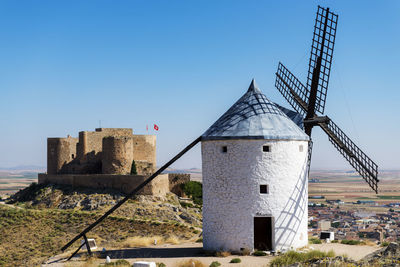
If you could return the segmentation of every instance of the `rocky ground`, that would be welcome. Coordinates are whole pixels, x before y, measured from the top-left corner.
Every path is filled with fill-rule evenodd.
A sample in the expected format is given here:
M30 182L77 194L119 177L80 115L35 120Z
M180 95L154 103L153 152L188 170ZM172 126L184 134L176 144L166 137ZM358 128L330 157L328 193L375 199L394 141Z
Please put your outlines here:
M95 190L83 188L73 188L69 186L53 185L42 185L32 184L31 186L20 191L11 197L6 203L22 206L28 208L43 209L41 208L53 209L91 211L99 213L104 212L126 196L118 191L108 190ZM188 200L180 200L175 194L171 193L163 197L140 195L135 198L130 200L113 213L113 215L144 220L152 220L166 222L184 223L194 227L201 227L202 223L201 207Z
M87 189L72 188L67 186L43 185L32 184L32 185L20 191L4 202L0 204L0 266L37 266L51 256L59 254L61 247L102 215L107 210L124 197L124 195L115 191L104 190L95 192ZM153 242L157 239L164 243L177 243L197 240L201 232L201 207L196 205L190 200L180 200L175 194L169 194L165 197L141 196L129 200L88 234L88 238L95 238L98 246L109 249L116 248L128 248L144 242ZM76 249L80 240L69 249L68 253Z

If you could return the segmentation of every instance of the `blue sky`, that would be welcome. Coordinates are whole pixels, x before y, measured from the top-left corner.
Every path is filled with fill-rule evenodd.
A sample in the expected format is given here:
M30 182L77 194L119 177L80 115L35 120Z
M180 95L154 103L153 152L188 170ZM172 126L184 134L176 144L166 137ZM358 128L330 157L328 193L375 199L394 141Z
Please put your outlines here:
M274 87L274 74L280 60L305 83L312 33L317 5L328 6L339 16L336 44L325 112L383 169L400 169L400 118L400 92L398 83L400 72L400 1L239 1L0 1L0 8L0 143L0 168L23 164L46 165L46 137L76 136L81 130L94 130L101 123L101 127L132 127L137 134L146 134L146 125L158 124L161 129L156 133L158 144L158 165L162 164L202 133L245 92L252 78L255 78L262 91L273 101L288 106ZM312 168L345 169L350 167L333 148L322 130L315 128ZM179 168L201 167L200 148L196 147L173 166Z

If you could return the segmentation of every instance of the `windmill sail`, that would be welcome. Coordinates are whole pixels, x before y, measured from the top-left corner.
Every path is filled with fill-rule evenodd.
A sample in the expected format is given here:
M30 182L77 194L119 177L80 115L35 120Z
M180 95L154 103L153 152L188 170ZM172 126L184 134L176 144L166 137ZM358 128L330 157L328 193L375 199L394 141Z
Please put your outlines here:
M329 80L333 52L335 40L338 17L339 16L329 11L329 8L323 8L318 5L317 16L315 22L313 38L311 49L311 57L310 55L307 83L307 87L310 91L315 78L315 83L318 85L316 95L315 110L313 111L323 114L325 106L327 91ZM318 74L318 78L314 76Z
M325 8L318 6L317 15L315 22L314 31L308 70L307 83L305 87L282 63L279 63L276 78L275 86L296 111L304 117L304 128L306 133L311 136L313 126L319 125L325 132L332 143L351 165L364 179L375 192L378 193L378 166L359 148L352 141L341 129L326 116L319 116L315 113L324 113L327 92L328 86L337 26L338 16ZM311 157L311 146L310 144L309 157L309 162Z
M330 141L335 147L344 157L351 165L364 179L375 192L378 193L378 166L345 134L332 120L331 120L327 123L321 123L320 126L325 132L328 136Z
M305 114L308 108L307 104L308 100L309 91L290 71L281 63L279 63L277 72L276 73L276 79L275 86L296 111L302 115L306 115Z

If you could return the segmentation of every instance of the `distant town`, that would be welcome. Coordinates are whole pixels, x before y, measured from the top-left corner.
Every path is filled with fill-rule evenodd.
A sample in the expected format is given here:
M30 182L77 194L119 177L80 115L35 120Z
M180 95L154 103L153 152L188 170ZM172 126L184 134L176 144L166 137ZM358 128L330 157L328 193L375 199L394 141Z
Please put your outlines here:
M362 180L354 173L323 171L313 171L310 176L310 184L308 204L309 222L309 235L315 238L330 239L328 242L335 240L339 241L344 240L352 240L365 243L372 242L378 244L400 241L400 184L398 171L381 171L381 179L380 190L378 194L372 192L364 185Z

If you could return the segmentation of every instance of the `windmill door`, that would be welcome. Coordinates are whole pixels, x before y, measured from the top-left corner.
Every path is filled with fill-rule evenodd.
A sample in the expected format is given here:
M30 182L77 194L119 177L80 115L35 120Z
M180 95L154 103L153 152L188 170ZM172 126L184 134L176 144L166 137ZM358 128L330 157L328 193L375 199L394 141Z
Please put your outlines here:
M254 217L254 249L257 250L268 251L273 250L274 238L274 218L272 217Z

